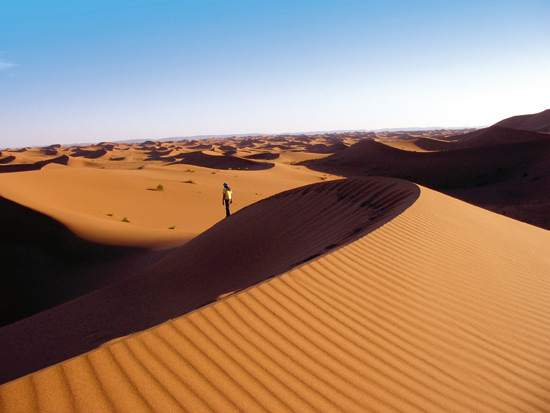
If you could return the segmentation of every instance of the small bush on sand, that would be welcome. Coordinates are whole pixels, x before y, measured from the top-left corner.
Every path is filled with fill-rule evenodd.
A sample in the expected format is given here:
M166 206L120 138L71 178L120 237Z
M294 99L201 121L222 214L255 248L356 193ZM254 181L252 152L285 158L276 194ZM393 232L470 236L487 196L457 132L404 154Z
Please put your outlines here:
M130 223L131 221L126 217L125 217L121 220L124 222Z
M164 189L163 185L162 184L158 184L156 190L159 191L163 191Z
M182 183L195 184L197 183L192 180L186 180L188 181L185 181Z
M177 227L174 225L170 227L168 228L172 230L173 230Z

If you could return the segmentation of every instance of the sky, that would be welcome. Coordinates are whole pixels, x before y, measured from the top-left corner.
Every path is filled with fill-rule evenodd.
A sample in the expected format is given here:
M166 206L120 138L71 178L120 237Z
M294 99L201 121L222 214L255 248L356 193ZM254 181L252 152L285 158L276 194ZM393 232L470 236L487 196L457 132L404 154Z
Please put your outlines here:
M550 108L550 0L88 0L0 0L0 148L140 139L217 135L423 127L484 127L511 116L538 112Z

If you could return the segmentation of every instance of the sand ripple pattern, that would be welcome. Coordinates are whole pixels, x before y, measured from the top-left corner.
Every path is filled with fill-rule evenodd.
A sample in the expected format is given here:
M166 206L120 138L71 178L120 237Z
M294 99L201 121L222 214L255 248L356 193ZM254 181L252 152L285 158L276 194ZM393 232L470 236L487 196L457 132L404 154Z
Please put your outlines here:
M279 275L352 242L383 225L408 208L418 197L420 192L417 186L408 182L387 178L364 178L323 182L283 192L254 204L225 219L183 246L166 253L151 264L136 268L133 276L4 327L0 331L0 351L4 356L0 361L0 383L7 382L95 349L106 342L137 332L142 331L200 308L236 291L242 290Z
M423 188L419 200L393 221L347 246L243 292L135 336L10 383L0 387L0 411L32 411L172 411L402 411L463 412L467 411L550 412L550 233L504 218Z

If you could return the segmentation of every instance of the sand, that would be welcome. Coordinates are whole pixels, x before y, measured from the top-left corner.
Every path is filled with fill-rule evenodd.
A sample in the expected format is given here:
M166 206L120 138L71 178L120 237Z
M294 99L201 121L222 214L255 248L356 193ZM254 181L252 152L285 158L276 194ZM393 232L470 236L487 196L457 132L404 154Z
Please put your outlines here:
M221 190L223 182L229 182L236 196L232 207L234 212L261 199L291 188L332 178L323 173L312 172L305 168L287 164L290 155L283 158L277 166L265 171L222 170L186 165L156 167L152 166L131 170L105 169L49 165L38 171L0 174L1 196L49 215L65 225L82 238L117 245L152 248L164 248L182 244L209 228L225 216L221 203ZM130 224L122 221L125 217L130 220ZM158 185L162 185L163 191L157 191Z
M220 297L249 287L332 251L374 230L398 214L414 201L418 195L418 188L407 182L380 178L363 179L326 182L284 192L250 206L224 220L186 244L172 250L149 265L143 264L123 280L118 279L110 285L7 326L0 330L0 344L6 357L0 361L0 380L6 381L94 349L105 342L145 329L182 315L215 301ZM33 351L38 345L40 352Z
M0 306L0 412L66 411L505 411L550 411L550 232L544 229L549 181L545 152L548 148L547 112L513 118L479 131L428 131L216 138L199 141L120 143L1 150L0 159L0 260L4 272ZM232 216L225 220L221 197L221 183L228 181L235 193ZM536 226L504 216L521 210ZM443 191L474 203L488 205L498 214L446 195ZM438 191L418 183L420 178L442 187Z
M419 199L407 210L377 230L340 249L264 283L165 324L0 387L2 411L259 411L328 411L400 410L410 411L547 411L550 407L550 366L547 356L550 350L550 293L548 279L550 264L550 234L546 231L510 220L423 188Z

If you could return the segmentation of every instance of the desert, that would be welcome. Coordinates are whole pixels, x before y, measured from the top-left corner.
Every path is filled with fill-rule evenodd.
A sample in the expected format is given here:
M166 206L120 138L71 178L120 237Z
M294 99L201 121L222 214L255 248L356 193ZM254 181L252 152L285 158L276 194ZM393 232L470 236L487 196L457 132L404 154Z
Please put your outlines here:
M265 135L115 142L0 149L0 174L2 293L0 300L0 412L69 411L539 411L550 409L550 109L539 113L510 117L486 128ZM224 181L233 189L231 215L226 218L221 198Z

